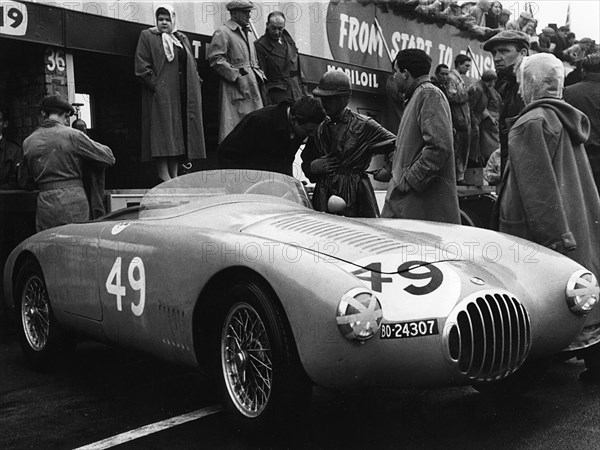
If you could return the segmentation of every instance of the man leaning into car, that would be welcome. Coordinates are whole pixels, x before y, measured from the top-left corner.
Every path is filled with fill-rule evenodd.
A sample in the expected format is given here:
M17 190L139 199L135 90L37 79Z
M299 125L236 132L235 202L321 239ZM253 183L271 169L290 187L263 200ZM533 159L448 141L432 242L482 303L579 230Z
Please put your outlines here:
M300 146L308 136L313 135L318 126L325 118L325 112L319 101L311 97L305 96L294 101L290 99L285 99L278 104L268 106L253 112L244 117L219 145L218 150L219 163L222 168L239 169L252 169L276 172L292 176L294 158Z

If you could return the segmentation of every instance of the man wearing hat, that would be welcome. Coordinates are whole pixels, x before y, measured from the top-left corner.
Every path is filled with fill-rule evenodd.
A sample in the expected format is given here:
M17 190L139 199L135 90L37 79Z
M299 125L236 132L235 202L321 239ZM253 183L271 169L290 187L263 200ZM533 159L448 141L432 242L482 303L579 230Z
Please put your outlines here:
M45 96L41 103L43 123L23 142L24 158L29 174L40 190L37 201L36 222L37 231L69 223L90 220L90 209L82 181L84 163L92 163L101 167L111 166L116 162L110 148L92 140L84 133L69 126L69 118L74 112L74 107L57 95Z
M509 21L506 25L506 30L523 31L525 27L529 21L533 20L533 16L528 12L524 11L520 13L518 20Z
M248 0L231 0L226 5L231 17L225 24L217 29L213 35L207 51L207 56L210 67L216 72L220 79L219 88L220 118L218 140L219 144L246 114L263 107L263 95L265 76L258 63L254 42L254 38L250 37L250 14L255 5Z
M483 49L492 53L498 78L495 85L496 91L500 94L503 104L500 114L499 126L502 170L504 170L508 154L508 127L506 123L506 119L517 116L525 106L518 93L519 87L515 72L524 57L528 54L529 46L529 38L527 34L521 31L505 30L494 36L484 43Z
M546 52L553 52L555 45L552 41L552 37L557 33L553 28L549 27L543 27L539 36L539 44L541 51Z
M353 112L347 107L351 93L350 77L342 71L330 70L321 77L317 88L312 93L319 98L328 116L318 128L314 137L309 139L302 154L302 168L306 176L316 184L312 200L315 210L329 212L328 205L329 200L333 195L342 198L346 206L341 215L352 217L379 217L379 212L373 188L366 172L374 154L388 154L393 152L396 136L384 128L371 118Z

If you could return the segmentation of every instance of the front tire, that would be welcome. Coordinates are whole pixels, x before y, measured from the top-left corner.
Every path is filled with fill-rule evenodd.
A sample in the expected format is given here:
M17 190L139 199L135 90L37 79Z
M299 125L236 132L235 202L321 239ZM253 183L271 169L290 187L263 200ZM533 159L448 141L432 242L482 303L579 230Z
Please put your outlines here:
M222 385L225 407L236 424L245 432L259 433L278 428L305 408L310 398L312 388L300 365L290 328L273 293L263 283L255 281L246 281L227 289L221 315L219 339L219 364L220 372L219 381Z
M67 342L53 313L43 273L36 261L28 259L18 271L16 286L16 294L19 322L19 341L26 360L35 370L44 370L53 367L58 357L68 348L73 348Z

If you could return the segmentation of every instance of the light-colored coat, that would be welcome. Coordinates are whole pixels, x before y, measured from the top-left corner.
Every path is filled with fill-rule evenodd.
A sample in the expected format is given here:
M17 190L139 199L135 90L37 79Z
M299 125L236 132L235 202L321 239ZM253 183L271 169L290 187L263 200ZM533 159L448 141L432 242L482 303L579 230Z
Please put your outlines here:
M416 79L413 93L407 94L408 103L402 117L398 132L392 168L392 179L389 185L381 217L389 217L426 220L460 224L460 214L456 184L451 114L448 102L443 93L430 82L428 75Z
M500 231L527 239L565 254L600 276L600 201L583 145L589 134L589 121L585 115L564 101L557 99L544 98L533 102L523 111L509 131L509 160L504 178L504 185L499 195Z
M508 146L508 164L503 177L503 185L498 198L499 207L500 231L525 238L564 254L600 276L600 198L596 189L583 144L589 136L590 124L586 115L562 100L564 72L562 63L551 54L542 53L524 58L521 66L520 79L523 99L527 105L510 128Z
M142 85L142 161L148 161L152 157L183 156L185 152L181 113L178 68L178 56L175 50L175 57L170 63L166 58L161 35L157 27L141 31L135 55L135 73ZM186 63L187 79L187 155L189 159L198 159L205 158L205 145L203 125L201 91L201 80L197 71L196 62L187 37L179 32L174 35L182 42L187 55Z
M85 162L103 168L115 164L115 159L110 148L92 140L85 133L48 118L23 142L24 158L30 179L35 182L40 190L37 200L36 227L38 231L65 224L89 220L90 216L89 204L82 183Z
M254 43L249 32L247 41L240 25L232 20L228 20L225 24L216 30L207 51L207 56L210 67L220 76L219 91L220 117L218 142L220 143L241 120L246 114L263 107L262 93L265 77L258 64Z

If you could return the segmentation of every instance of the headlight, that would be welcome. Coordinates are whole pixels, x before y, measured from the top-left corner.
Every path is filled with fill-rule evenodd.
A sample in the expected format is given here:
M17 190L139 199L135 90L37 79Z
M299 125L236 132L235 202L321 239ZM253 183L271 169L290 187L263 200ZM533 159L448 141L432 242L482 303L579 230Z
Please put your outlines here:
M566 300L569 307L572 312L578 315L584 315L591 311L598 302L600 297L600 290L597 279L591 272L584 270L579 270L571 275L566 287Z
M336 319L338 328L344 337L350 340L364 341L373 337L379 330L382 318L382 313L381 306L378 300L372 292L365 288L354 288L345 294L339 302Z

